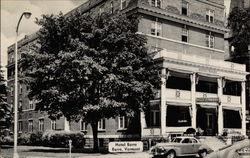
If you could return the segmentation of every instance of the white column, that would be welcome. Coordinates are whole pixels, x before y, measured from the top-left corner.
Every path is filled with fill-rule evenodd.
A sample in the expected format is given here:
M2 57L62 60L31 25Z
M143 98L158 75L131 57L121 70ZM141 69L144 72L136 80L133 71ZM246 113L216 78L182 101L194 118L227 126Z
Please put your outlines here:
M144 130L146 127L145 113L144 111L141 111L140 116L140 118L141 122L140 120L141 124L141 136L144 136Z
M64 122L64 131L70 131L70 127L69 122L65 117Z
M167 111L166 107L167 109L166 102L166 83L167 81L166 76L167 78L166 74L166 70L164 67L161 72L161 103L160 107L161 113L161 134L162 136L165 135L166 127L166 119Z
M223 133L223 125L224 127L223 122L223 111L221 103L221 101L223 93L223 78L219 78L217 79L218 87L218 96L219 100L218 111L218 135L222 135Z
M191 82L191 100L192 112L191 110L192 117L191 115L192 128L196 129L197 125L196 124L196 116L197 112L196 103L196 96L195 98L196 90L196 74L194 73L190 76Z
M246 135L246 88L245 81L241 83L242 88L241 91L241 97L242 111L242 134L245 135Z

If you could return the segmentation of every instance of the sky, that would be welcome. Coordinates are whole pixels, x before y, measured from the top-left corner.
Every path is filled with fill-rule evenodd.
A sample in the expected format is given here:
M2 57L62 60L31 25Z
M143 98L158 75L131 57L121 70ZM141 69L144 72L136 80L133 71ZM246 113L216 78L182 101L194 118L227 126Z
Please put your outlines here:
M19 29L19 34L18 39L20 39L27 35L31 34L37 31L39 28L37 24L35 24L35 18L41 18L41 14L58 14L61 10L64 14L82 4L88 0L1 0L1 37L0 65L4 67L6 77L6 71L5 67L7 63L7 47L15 42L15 31L18 20L24 11L29 11L33 14L30 19L23 18L20 24ZM230 0L225 0L226 10L228 13L228 7Z
M19 26L19 34L18 39L20 39L27 35L31 34L37 31L38 31L39 28L37 24L35 24L35 18L41 18L42 13L43 14L59 14L61 10L64 14L71 10L84 3L87 0L1 0L1 34L1 38L0 65L4 67L6 66L7 62L7 47L14 43L15 41L16 35L15 31L16 29L17 23L21 15L24 11L29 11L33 14L32 15L29 20L23 17L21 22ZM4 69L5 71L5 77L6 75L6 69Z

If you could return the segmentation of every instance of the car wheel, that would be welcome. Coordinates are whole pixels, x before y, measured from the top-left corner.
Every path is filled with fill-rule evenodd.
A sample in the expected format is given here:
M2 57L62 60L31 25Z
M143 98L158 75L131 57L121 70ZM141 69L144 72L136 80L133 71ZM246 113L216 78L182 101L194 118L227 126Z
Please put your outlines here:
M200 158L205 158L207 154L207 151L205 150L201 150L199 153Z
M171 151L167 153L167 157L165 158L175 158L176 156L175 152L173 151Z

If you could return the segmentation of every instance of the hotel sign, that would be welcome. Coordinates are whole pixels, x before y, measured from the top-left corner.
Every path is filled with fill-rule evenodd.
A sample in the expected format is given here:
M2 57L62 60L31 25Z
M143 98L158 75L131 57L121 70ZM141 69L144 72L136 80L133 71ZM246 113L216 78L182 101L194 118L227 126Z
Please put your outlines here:
M139 141L129 141L125 142L121 141L123 142L110 142L108 146L109 148L109 152L117 153L120 152L124 152L128 153L133 152L142 152L143 150L143 143Z
M196 98L196 102L219 102L219 98Z

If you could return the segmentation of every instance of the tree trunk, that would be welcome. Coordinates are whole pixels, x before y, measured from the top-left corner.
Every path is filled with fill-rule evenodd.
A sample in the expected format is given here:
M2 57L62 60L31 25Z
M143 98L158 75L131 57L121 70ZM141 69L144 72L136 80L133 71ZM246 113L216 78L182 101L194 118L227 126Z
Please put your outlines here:
M98 141L98 135L97 137L98 133L97 129L98 125L97 127L98 123L96 120L95 122L91 123L92 130L93 134L94 144L93 151L95 152L99 152Z

